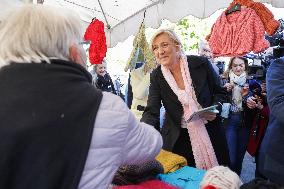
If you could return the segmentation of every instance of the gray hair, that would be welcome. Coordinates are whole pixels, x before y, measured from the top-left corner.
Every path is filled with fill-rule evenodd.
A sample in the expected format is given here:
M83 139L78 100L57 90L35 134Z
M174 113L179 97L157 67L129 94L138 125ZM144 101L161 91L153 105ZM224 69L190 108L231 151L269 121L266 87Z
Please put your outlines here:
M96 71L97 67L100 65L104 65L107 70L107 64L106 60L103 60L101 64L96 64L93 66L93 70Z
M49 58L56 58L68 60L70 55L69 48L74 44L79 44L83 33L79 16L76 16L71 12L61 8L53 7L44 5L28 4L30 5L25 5L18 8L12 12L5 18L1 24L0 33L0 67L10 63L9 62L25 63L33 62L38 63L42 60L49 62Z
M200 39L198 46L198 48L199 52L204 49L207 45L209 45L207 41Z
M150 46L151 46L150 48L153 52L153 42L156 38L157 37L160 35L165 33L166 34L179 46L182 54L185 55L184 51L183 50L183 46L179 37L178 36L173 30L169 29L161 29L157 31L152 37L150 41Z

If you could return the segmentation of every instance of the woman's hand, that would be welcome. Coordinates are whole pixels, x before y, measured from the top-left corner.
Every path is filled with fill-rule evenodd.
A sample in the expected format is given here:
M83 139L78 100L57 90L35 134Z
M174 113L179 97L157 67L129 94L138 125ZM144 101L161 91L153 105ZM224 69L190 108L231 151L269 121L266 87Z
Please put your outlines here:
M256 98L252 96L248 98L246 102L247 106L251 109L254 109L256 107L257 103L256 102Z
M245 83L247 84L244 84L244 86L241 91L242 98L243 97L245 96L248 95L249 91L249 84Z
M256 108L259 108L257 109L262 110L264 106L263 106L261 102L258 102L256 106Z
M228 92L232 90L234 86L234 85L230 83L227 83L223 86L226 88Z
M201 118L202 118L209 121L213 121L216 117L216 113L210 112L205 112L201 114L200 117Z

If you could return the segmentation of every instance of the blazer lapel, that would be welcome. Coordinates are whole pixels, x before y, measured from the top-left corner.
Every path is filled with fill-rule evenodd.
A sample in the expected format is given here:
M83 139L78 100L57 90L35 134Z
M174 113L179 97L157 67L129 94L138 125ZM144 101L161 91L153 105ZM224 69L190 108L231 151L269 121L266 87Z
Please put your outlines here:
M204 70L203 62L193 62L195 61L190 59L192 58L188 58L187 61L188 61L188 65L190 74L192 81L193 87L195 91L196 96L197 98L200 94L203 87L204 86L207 79L207 76L205 68Z

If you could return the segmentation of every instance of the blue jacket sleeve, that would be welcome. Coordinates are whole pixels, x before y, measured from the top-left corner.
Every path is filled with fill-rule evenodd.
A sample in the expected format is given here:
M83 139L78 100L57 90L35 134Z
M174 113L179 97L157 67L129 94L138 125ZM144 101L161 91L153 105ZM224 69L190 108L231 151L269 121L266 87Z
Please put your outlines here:
M284 123L284 118L283 114L284 110L284 58L280 58L282 59L277 59L271 64L269 69L267 73L267 98L269 107L271 111L271 114L279 121L283 123Z

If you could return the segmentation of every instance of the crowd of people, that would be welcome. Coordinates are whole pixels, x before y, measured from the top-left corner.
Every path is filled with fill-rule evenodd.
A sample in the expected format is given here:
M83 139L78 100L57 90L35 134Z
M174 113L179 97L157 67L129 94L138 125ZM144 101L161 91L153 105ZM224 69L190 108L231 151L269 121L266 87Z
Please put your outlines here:
M0 188L11 189L27 188L31 189L70 188L89 189L94 188L105 189L109 188L117 171L121 166L138 165L154 160L162 149L185 158L187 165L206 171L221 166L227 167L238 175L241 174L243 158L247 150L256 157L257 167L255 176L284 186L283 176L284 158L283 118L282 114L283 104L283 71L284 57L276 59L271 65L267 73L267 88L265 80L260 81L248 78L248 60L243 57L232 57L224 74L218 75L210 49L204 44L199 48L200 56L185 55L181 41L174 31L167 29L158 30L152 37L150 47L157 61L157 67L145 79L145 83L149 84L149 89L145 89L147 102L138 119L124 101L118 97L111 78L104 63L94 66L93 77L86 69L87 57L83 48L80 44L83 34L80 20L73 12L53 7L32 4L19 7L0 23L0 155ZM189 120L190 116L198 110L215 104L218 111L204 111L195 119ZM229 113L223 118L224 111ZM163 106L164 114L160 113Z

